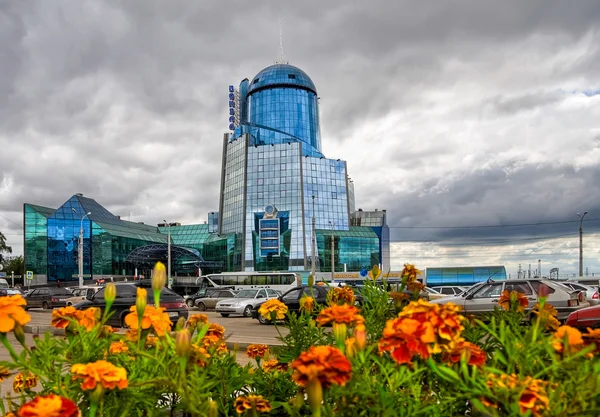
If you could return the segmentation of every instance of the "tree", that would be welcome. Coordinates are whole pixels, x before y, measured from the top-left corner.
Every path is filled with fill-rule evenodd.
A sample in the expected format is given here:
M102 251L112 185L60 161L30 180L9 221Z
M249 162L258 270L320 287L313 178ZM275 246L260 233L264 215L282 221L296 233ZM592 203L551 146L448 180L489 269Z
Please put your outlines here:
M3 257L2 254L4 253L8 253L8 254L12 253L12 247L7 245L6 243L6 239L3 233L0 230L0 263L4 262L3 261Z
M14 272L15 275L19 275L24 276L25 274L25 269L24 260L23 256L18 256L11 259L11 260L4 263L4 271L10 274L10 272Z

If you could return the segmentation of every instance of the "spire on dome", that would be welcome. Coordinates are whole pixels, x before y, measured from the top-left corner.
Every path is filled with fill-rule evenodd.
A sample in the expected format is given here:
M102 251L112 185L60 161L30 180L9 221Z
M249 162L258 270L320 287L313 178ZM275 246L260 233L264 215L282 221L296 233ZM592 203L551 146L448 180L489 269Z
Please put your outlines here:
M280 40L279 45L279 54L277 60L274 62L277 64L289 64L287 63L289 62L285 61L283 47L283 39L282 24L280 21L280 31L279 35Z

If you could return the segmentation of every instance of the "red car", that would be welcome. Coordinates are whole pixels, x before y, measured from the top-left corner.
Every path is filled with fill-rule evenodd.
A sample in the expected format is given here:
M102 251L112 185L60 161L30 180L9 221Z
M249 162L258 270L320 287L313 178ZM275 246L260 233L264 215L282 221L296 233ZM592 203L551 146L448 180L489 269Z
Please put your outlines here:
M569 315L567 319L566 324L572 327L581 328L600 328L600 305L596 305L591 307L583 308L573 312Z

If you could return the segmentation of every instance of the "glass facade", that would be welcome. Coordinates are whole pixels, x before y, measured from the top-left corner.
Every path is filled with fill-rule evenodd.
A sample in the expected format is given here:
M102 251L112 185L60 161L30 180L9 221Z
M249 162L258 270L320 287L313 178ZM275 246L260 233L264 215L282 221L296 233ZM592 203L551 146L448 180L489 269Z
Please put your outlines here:
M25 203L24 207L24 255L25 269L28 271L34 271L38 275L47 276L47 230L47 218L56 210L49 208Z
M347 231L343 230L316 230L317 239L318 261L321 272L331 272L332 259L331 258L333 239L334 271L359 271L365 269L369 269L374 265L378 265L381 263L380 256L380 240L376 233L369 228L352 226Z
M426 268L426 282L428 286L445 284L452 285L471 285L478 282L483 282L489 279L498 280L503 280L507 279L506 271L504 266L482 266L480 267L458 267Z

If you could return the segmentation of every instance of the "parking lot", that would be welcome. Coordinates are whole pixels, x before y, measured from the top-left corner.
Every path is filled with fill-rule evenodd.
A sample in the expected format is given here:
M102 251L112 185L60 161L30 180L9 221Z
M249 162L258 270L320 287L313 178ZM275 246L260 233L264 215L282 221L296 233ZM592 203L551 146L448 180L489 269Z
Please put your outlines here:
M249 343L280 344L277 338L278 334L275 326L259 324L257 320L250 318L246 318L239 316L232 316L225 318L213 311L209 311L201 312L194 308L189 310L190 315L201 313L208 316L210 322L222 325L226 330L226 337L229 342L238 343L244 345ZM29 324L33 326L50 326L52 310L34 309L27 310L32 319ZM279 331L283 334L287 334L287 329L279 326Z

